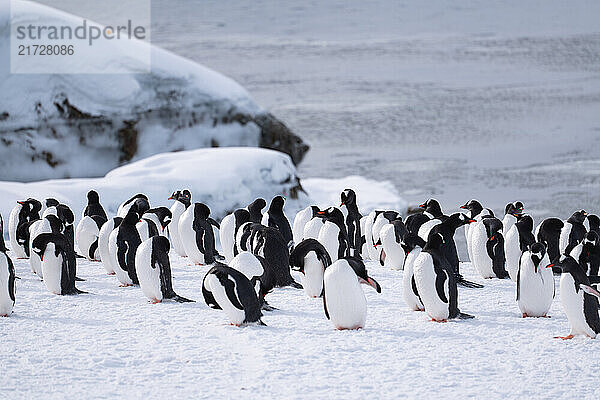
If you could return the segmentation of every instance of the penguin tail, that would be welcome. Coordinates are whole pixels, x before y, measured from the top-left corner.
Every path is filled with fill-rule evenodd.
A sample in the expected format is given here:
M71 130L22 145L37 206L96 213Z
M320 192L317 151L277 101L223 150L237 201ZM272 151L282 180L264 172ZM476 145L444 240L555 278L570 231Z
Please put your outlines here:
M184 303L195 302L195 300L188 299L180 296L178 295L176 295L171 299L179 303Z
M474 316L466 313L460 312L459 313L457 317L459 319L463 319L461 320L468 319L473 319L476 317Z
M267 326L260 318L257 322L257 325L262 326Z
M277 308L272 306L267 303L266 300L263 300L263 305L262 303L261 309L264 311L274 311L279 309Z
M457 284L464 287L469 288L482 288L485 286L484 285L470 281L466 280L461 275L458 279L457 277Z
M75 281L85 281L85 279L77 277L75 277Z

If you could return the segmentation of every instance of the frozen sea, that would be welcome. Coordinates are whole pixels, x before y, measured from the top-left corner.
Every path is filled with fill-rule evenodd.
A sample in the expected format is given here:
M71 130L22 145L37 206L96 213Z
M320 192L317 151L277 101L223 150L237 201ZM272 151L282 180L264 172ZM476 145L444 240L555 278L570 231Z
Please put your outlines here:
M341 177L353 174L392 181L401 193L413 205L433 195L449 208L456 207L474 197L500 212L506 202L521 198L534 216L556 215L566 217L579 208L600 212L600 23L600 1L505 1L497 3L469 0L457 4L446 1L414 2L396 0L308 2L286 1L235 2L154 0L152 42L229 75L245 86L260 104L273 112L313 146L299 170L304 177Z

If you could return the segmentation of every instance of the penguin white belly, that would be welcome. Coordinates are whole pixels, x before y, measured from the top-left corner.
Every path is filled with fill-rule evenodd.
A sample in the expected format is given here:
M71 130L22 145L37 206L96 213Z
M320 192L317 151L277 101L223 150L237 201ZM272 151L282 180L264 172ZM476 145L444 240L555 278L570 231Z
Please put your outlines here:
M339 242L338 238L340 231L339 227L335 224L328 221L323 224L321 228L317 239L325 248L329 254L331 259L332 263L338 260Z
M502 232L504 237L516 222L516 217L513 216L515 215L507 214L506 214L502 220L503 228ZM536 233L536 237L537 239L537 235Z
M366 221L368 217L369 216L365 216L360 219L361 236L365 236L365 232ZM367 241L364 241L366 242L362 244L361 251L361 256L362 256L366 258L368 256Z
M43 280L48 290L52 293L59 295L61 294L61 289L62 267L63 259L60 253L57 257L53 251L46 251L44 254L44 259L42 262L42 269L44 278Z
M493 262L487 252L487 244L488 238L485 226L482 222L478 222L471 230L472 254L472 263L483 278L492 278L497 277L493 271Z
M311 219L313 215L312 207L309 206L302 210L297 213L294 219L292 230L293 240L295 244L299 243L303 240L304 230L305 226Z
M158 235L165 236L164 234L164 230L162 227L161 221L159 219L156 214L152 213L144 213L143 218L151 221L155 226L157 230Z
M575 283L571 273L564 273L561 275L560 286L560 299L562 307L569 320L572 335L576 335L581 334L586 335L592 338L596 338L596 334L586 321L584 311L584 292L580 288L579 292L575 292Z
M561 230L561 232L559 238L559 246L560 254L563 255L569 243L569 239L571 232L572 228L572 224L568 222L566 222Z
M408 255L405 262L404 266L402 286L403 286L403 298L409 309L416 311L424 310L424 306L419 298L414 292L412 286L412 281L414 274L414 262L421 252L422 249L419 247L415 247Z
M236 256L232 259L229 265L232 268L237 270L241 272L250 280L255 277L259 277L263 275L264 271L262 265L255 255L248 251L243 251Z
M436 275L433 262L431 255L425 252L421 252L414 262L414 274L416 286L426 312L431 318L437 321L447 320L449 316L449 303L444 302L438 295L436 287ZM444 292L448 301L449 299L448 276L444 282Z
M97 259L98 253L97 249L94 253L94 259L90 258L89 252L90 248L94 242L98 239L99 231L95 221L90 217L86 216L79 222L76 228L75 236L79 250L81 255L85 257L89 260Z
M9 281L8 256L4 253L0 253L0 315L5 315L7 316L11 314L14 306L14 301L11 299L8 285Z
M375 210L367 216L365 223L365 228L364 232L366 241L366 246L367 252L364 254L367 255L369 259L373 260L377 260L377 251L373 244L373 226L375 218Z
M109 240L109 245L108 243L110 261L115 273L118 280L124 285L131 285L134 283L129 276L128 272L122 269L119 264L117 254L117 237L119 229L117 228L110 233Z
M424 240L427 241L430 232L435 226L440 224L442 222L438 219L433 219L431 220L426 222L419 228L418 235L420 237Z
M583 249L583 243L580 243L574 247L571 251L569 255L573 258L578 261ZM588 272L590 271L586 271L586 274L590 273ZM585 270L585 266L581 265L583 266Z
M229 214L223 218L220 224L219 237L222 249L223 255L227 263L231 262L234 257L235 235L235 218L234 214Z
M193 228L194 216L194 207L190 206L179 220L179 236L185 252L192 262L200 264L204 264L204 255L198 248L196 241L196 233Z
M304 274L301 275L301 282L305 292L308 297L315 298L320 297L323 287L324 271L323 264L318 259L315 252L311 250L304 259Z
M43 279L43 274L41 261L40 257L36 253L32 251L32 244L34 240L38 235L44 231L43 226L45 220L40 220L34 222L30 227L30 237L29 248L30 256L29 261L32 271L41 279Z
M519 262L522 254L520 247L520 243L518 230L515 224L511 229L510 229L505 238L505 249L506 265L506 269L511 279L516 283L517 274L519 266Z
M9 240L11 245L11 249L16 258L27 258L23 248L19 245L17 241L16 234L17 229L19 220L19 213L21 209L20 205L13 208L9 216L9 222L8 226L9 232Z
M323 224L323 220L319 218L314 218L307 222L306 224L303 231L303 240L311 238L317 240L319 235L320 229L322 228Z
M339 260L326 269L324 275L324 279L325 299L329 316L336 329L356 329L363 328L366 322L367 308L366 298L354 271L345 260Z
M252 223L248 222L243 224L238 228L235 238L236 246L239 252L245 251L242 247L242 237L244 233L245 228L251 224ZM245 244L244 242L244 246L246 247L246 250L251 250L247 239Z
M265 226L269 226L269 213L267 212L265 212L262 217L261 222L261 224Z
M230 322L236 326L242 325L245 319L245 312L235 307L227 295L224 288L214 274L209 274L206 278L206 282L205 282L217 303L227 315ZM236 282L230 277L228 277L229 280ZM238 291L234 290L236 297ZM241 303L238 298L238 303Z
M546 267L549 263L547 256L541 262L538 269L538 273L535 273L534 266L526 252L523 256L521 262L521 267L519 275L519 295L518 306L522 313L532 317L541 317L546 316L552 304L554 293L554 280L552 270Z
M154 266L151 265L152 243L152 239L147 239L140 244L136 252L135 259L135 267L139 282L140 287L144 295L152 302L160 302L163 298L160 281L160 270L158 265Z
M384 266L396 270L402 270L404 267L404 263L406 256L403 248L400 243L396 243L395 229L393 225L389 224L382 228L380 235L383 248L385 255Z
M186 253L180 238L179 227L179 222L182 215L186 210L185 205L177 200L171 207L170 210L172 214L172 219L168 226L169 233L173 247L178 255L185 257Z
M114 269L111 258L109 252L109 238L111 233L114 228L114 223L112 219L111 219L104 223L100 230L98 238L98 252L103 266L108 274L114 274Z
M139 234L141 240L143 241L147 240L150 236L149 227L147 222L145 221L141 221L136 224L136 228Z

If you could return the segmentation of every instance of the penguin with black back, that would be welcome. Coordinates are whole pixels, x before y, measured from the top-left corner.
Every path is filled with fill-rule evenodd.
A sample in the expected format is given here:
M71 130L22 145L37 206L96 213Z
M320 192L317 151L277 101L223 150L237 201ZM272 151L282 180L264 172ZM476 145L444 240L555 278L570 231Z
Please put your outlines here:
M261 320L262 314L260 302L250 281L242 272L217 262L217 264L210 269L203 279L202 287L202 291L205 302L211 308L225 311L231 324L239 327L248 324L266 325Z
M42 267L45 284L50 292L60 295L73 295L87 293L75 287L76 275L76 257L71 244L64 234L50 233L42 233L36 237L32 244L32 249L40 258L42 262Z
M558 218L551 217L546 219L538 226L536 236L537 241L545 245L551 263L557 263L560 257L560 253L559 242L561 231L564 226L564 222ZM553 272L556 274L560 274L560 267L553 267Z
M116 229L117 233L116 240L117 250L116 254L117 258L118 266L121 270L126 271L132 283L139 286L139 282L135 267L135 255L138 247L141 243L141 239L138 231L136 225L139 220L139 215L137 210L137 206L133 205Z
M341 202L340 207L346 207L347 211L346 224L349 241L349 245L351 249L351 256L360 257L362 246L362 237L360 220L363 216L359 211L355 191L351 189L345 189L341 194Z
M600 293L591 287L591 284L600 282L600 278L596 276L588 277L583 269L576 260L570 256L562 255L556 265L561 269L562 273L560 281L560 300L564 311L568 318L571 328L570 333L566 336L558 336L554 337L566 340L571 339L576 335L585 335L593 339L600 333L600 319L598 312ZM551 263L548 267L554 266Z
M324 273L326 269L332 264L330 256L324 246L315 239L310 238L299 243L290 254L290 265L292 269L301 273L301 280L305 293L310 297L314 298L322 296Z
M239 209L234 212L234 219L235 221L233 235L233 255L236 256L241 250L238 248L236 240L235 240L242 225L246 223L251 222L251 216L250 212L246 209Z
M137 209L138 214L141 215L145 212L150 209L150 206L148 198L145 194L139 193L127 200L121 204L118 208L117 212L117 216L121 217L125 217L129 211L131 207L135 205Z
M16 242L20 250L24 251L25 257L22 258L28 258L29 256L30 227L32 223L40 219L40 212L42 208L42 203L35 199L30 198L23 202L18 202L22 206L18 214L18 222L16 228Z
M0 316L7 317L13 312L16 297L15 296L15 281L16 277L13 263L11 259L8 255L4 240L3 233L4 229L2 216L0 214Z
M276 309L268 304L265 297L275 286L275 276L274 272L263 257L255 255L248 251L244 251L235 256L231 261L229 266L241 272L247 277L254 288L259 300L262 310L267 311L272 311Z
M462 319L469 319L474 316L460 312L458 305L458 294L457 283L454 271L446 259L442 252L441 247L444 242L443 236L439 233L431 232L429 239L414 263L414 278L420 298L422 301L426 312L434 322L444 322L449 319L457 318Z
M441 209L439 202L435 199L431 198L424 203L418 206L423 210L423 214L432 219L446 219Z
M261 223L261 222L263 218L262 210L266 205L266 201L262 198L258 198L249 204L247 208L250 214L250 221L254 223Z
M576 245L582 241L587 231L584 225L588 213L583 210L575 212L565 223L561 231L559 242L560 250L562 255L568 255Z
M179 230L180 238L186 253L190 260L198 264L212 264L215 260L216 247L215 246L215 239L213 229L213 225L220 225L210 217L210 208L202 203L193 203L181 217L179 221Z
M446 218L440 223L431 228L428 239L428 241L432 234L441 234L444 240L440 247L440 252L445 258L452 269L456 283L462 286L470 288L482 288L483 285L466 280L460 273L460 263L454 237L456 230L460 227L475 222L473 219L471 219L462 213L455 213Z
M108 219L107 215L104 209L100 203L99 194L94 190L90 190L87 194L88 203L85 209L84 208L83 216L98 216L102 217L106 222Z
M289 222L283 211L285 200L284 196L275 196L272 200L268 210L263 216L261 223L266 226L277 228L281 232L284 239L290 248L293 246L293 239L292 230Z
M318 240L327 250L330 256L332 261L349 256L349 240L345 225L343 213L336 207L330 207L322 211L318 211L317 215L325 220L325 222L321 228L319 233Z
M488 255L492 262L492 271L498 279L502 279L509 278L509 275L506 269L506 261L504 245L504 238L502 234L503 224L500 220L494 217L489 217L482 220L485 227L488 239L486 243L486 250Z
M409 308L414 311L424 311L424 307L421 299L420 298L414 277L414 263L417 258L426 244L426 242L416 234L409 232L404 236L402 245L407 255L404 264L404 270L402 278L403 292L403 299Z
M418 235L420 229L422 225L431 220L428 216L423 213L416 213L410 215L406 218L405 225L410 232L416 235Z
M571 251L571 256L578 261L588 276L593 276L598 275L600 264L600 237L595 231L591 231L585 234L584 240Z
M194 301L177 295L173 289L172 280L171 268L168 254L170 249L170 242L165 236L154 236L141 243L136 252L135 259L135 267L140 286L145 296L154 304L158 303L165 299L171 299L179 303L192 302Z
M588 214L587 217L587 221L589 225L589 231L593 231L600 235L600 217L594 214Z

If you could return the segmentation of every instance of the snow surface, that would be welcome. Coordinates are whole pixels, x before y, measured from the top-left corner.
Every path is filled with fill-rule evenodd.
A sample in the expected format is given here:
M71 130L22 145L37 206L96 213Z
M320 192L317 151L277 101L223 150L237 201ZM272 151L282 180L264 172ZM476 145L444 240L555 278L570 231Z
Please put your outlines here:
M263 319L268 327L251 326L242 328L230 326L223 312L208 308L203 301L201 291L202 278L209 268L188 265L189 261L171 252L174 288L177 293L198 302L190 304L167 303L150 305L138 287L120 288L115 276L107 276L100 263L78 260L78 275L87 281L78 283L78 287L91 293L74 297L51 295L31 272L25 260L15 260L16 272L22 279L17 282L17 299L14 315L0 320L0 367L0 398L37 398L58 399L68 397L93 398L121 397L138 398L266 398L424 398L497 398L522 396L544 398L596 398L600 393L597 383L597 351L600 342L581 337L568 341L553 339L553 335L568 334L569 325L556 297L550 312L552 318L522 319L515 299L515 285L509 280L486 280L484 290L460 289L459 304L462 310L477 315L475 320L431 323L425 313L409 311L402 300L402 271L392 271L369 262L367 271L383 286L381 295L365 287L368 309L366 328L359 331L336 331L324 316L322 299L309 299L301 289L281 288L268 295L268 302L280 310L267 313ZM463 266L467 279L479 280L473 268Z

